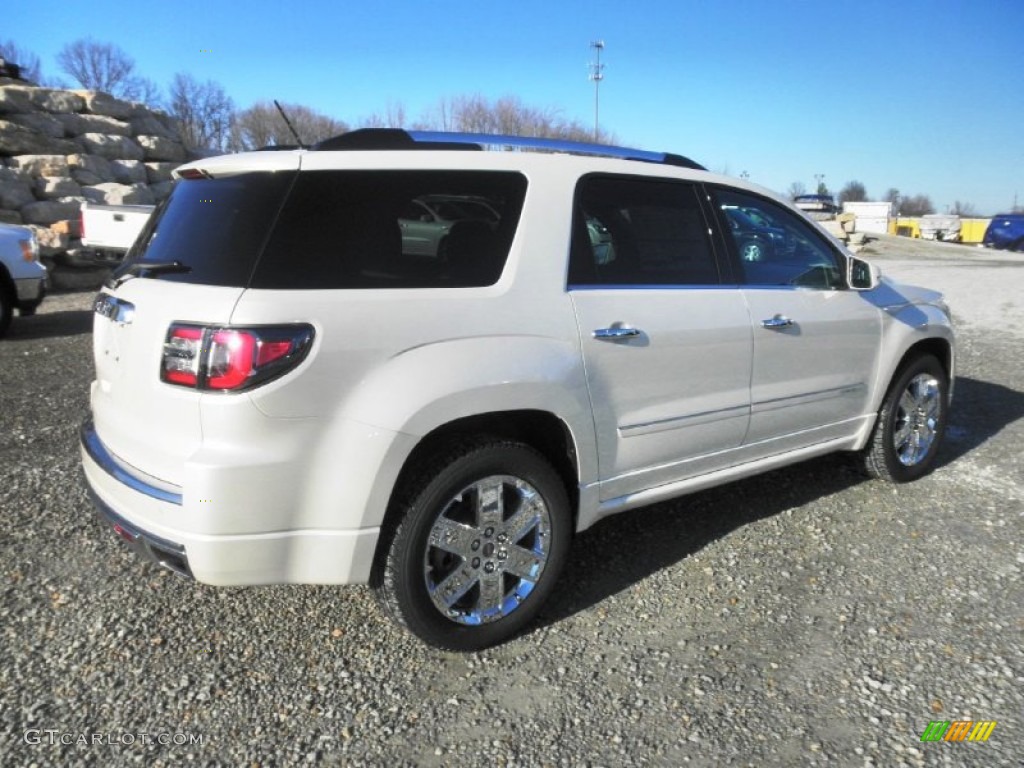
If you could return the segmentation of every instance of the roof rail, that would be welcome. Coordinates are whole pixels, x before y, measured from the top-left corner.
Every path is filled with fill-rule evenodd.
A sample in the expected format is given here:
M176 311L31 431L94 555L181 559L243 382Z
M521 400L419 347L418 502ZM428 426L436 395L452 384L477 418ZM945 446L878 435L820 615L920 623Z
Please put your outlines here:
M312 149L317 151L340 150L440 149L475 150L491 149L536 150L558 153L577 154L633 160L677 166L700 170L707 170L702 165L680 155L560 139L485 134L430 131L407 131L399 129L359 129L318 143Z

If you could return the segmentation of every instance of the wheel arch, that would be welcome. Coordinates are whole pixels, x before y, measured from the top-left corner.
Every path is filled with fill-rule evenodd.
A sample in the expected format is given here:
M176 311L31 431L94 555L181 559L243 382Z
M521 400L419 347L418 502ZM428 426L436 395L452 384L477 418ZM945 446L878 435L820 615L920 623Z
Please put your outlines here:
M410 479L427 460L454 442L486 438L510 440L524 444L539 452L553 467L563 481L573 515L571 530L575 530L579 514L579 486L580 470L577 440L567 422L552 412L534 409L517 409L484 413L464 417L439 425L421 438L406 458L391 491L381 528L382 534L378 539L374 562L378 563L389 545L390 534L397 526L401 511L395 502Z
M947 326L936 326L937 329L944 329L944 333L918 338L909 342L898 357L894 354L888 355L882 350L887 360L895 360L894 364L887 366L883 364L879 366L873 394L869 402L869 409L866 413L872 417L864 423L856 440L854 450L860 450L869 442L879 412L889 392L903 370L914 360L927 355L935 357L943 368L949 382L948 403L952 400L955 376L955 353L952 333Z
M949 397L952 398L954 373L954 355L951 340L939 337L930 337L919 341L910 346L904 353L895 367L890 373L885 388L886 392L905 367L913 361L923 356L930 355L938 359L943 368L949 382Z

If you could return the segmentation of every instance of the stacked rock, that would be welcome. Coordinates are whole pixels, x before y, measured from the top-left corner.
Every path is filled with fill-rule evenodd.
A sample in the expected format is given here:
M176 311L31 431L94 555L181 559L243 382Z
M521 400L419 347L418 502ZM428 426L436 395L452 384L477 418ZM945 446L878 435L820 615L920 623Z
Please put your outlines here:
M171 171L189 158L176 121L168 115L141 104L119 100L103 92L44 88L9 80L0 80L0 222L29 225L35 230L44 256L53 257L77 247L79 209L83 201L105 204L155 204L171 193Z

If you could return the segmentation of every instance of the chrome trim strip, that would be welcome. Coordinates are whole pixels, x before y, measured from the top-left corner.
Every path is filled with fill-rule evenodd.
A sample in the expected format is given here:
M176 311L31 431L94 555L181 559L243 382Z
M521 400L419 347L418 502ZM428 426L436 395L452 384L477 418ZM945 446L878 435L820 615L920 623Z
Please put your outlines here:
M558 139L472 133L453 133L433 131L414 131L407 132L414 141L430 143L455 143L478 144L484 147L505 148L503 147L533 149L647 161L654 163L664 163L667 157L666 153Z
M811 392L756 402L752 404L752 412L756 414L788 407L862 393L866 390L866 385L862 383L829 389Z
M152 498L181 506L183 502L182 494L168 491L150 484L131 474L122 467L107 449L99 438L91 416L83 422L80 433L81 444L94 462L110 476L134 490Z
M578 284L572 283L567 285L567 291L595 291L606 290L625 291L629 290L652 291L660 290L665 291L672 291L699 290L703 291L714 290L737 290L740 286L734 283L696 284L641 284L619 283L598 283Z
M694 426L746 415L749 413L749 408L746 404L717 410L663 419L649 422L633 424L619 427L619 433L624 437L630 437L690 426Z

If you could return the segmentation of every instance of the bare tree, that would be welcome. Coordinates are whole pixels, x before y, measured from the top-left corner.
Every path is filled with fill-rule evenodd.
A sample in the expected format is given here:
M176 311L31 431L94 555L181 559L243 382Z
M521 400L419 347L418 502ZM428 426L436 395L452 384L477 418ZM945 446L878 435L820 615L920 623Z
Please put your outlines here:
M516 135L529 137L556 138L576 141L593 142L593 128L583 125L579 120L565 120L556 109L533 107L525 104L517 96L505 96L493 102L477 94L445 98L438 101L436 105L425 113L416 126L426 129L468 132L472 133ZM599 143L615 143L615 138L612 133L600 132Z
M919 216L934 213L935 209L929 197L925 195L919 194L918 195L903 197L900 198L900 214L907 216Z
M360 121L360 127L369 128L406 128L408 121L406 111L404 105L400 102L389 102L386 110L383 114L374 112L371 116ZM426 124L422 127L427 128Z
M788 187L787 194L790 200L794 200L798 197L806 194L806 187L801 181L795 181Z
M868 200L866 189L863 183L854 180L847 183L842 189L839 194L838 202L841 204L845 202L863 202Z
M128 100L142 102L147 105L154 108L158 108L163 106L162 94L159 85L150 79L142 77L131 77L122 90L122 96Z
M193 151L226 151L229 147L234 116L234 104L220 85L209 80L201 84L188 74L179 73L174 76L170 89L169 106L171 114L181 122L182 136L186 147Z
M133 86L135 61L123 50L113 44L96 42L90 38L84 38L65 45L57 55L57 60L62 71L71 76L84 88L106 92L119 97L126 96L125 89Z
M976 215L976 211L975 207L972 203L956 200L950 211L950 213L963 217L972 217Z
M229 145L232 150L242 151L256 149L267 146L295 145L295 138L273 103L264 101L257 103L236 115L231 132ZM283 104L282 106L304 145L310 145L348 131L348 126L344 122L317 112L309 107L293 104Z
M4 58L7 63L18 65L22 79L36 83L42 84L42 76L40 59L37 55L19 46L11 40L0 40L0 57Z

